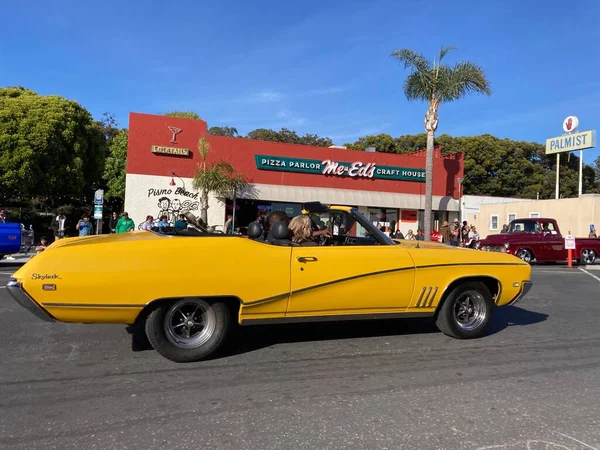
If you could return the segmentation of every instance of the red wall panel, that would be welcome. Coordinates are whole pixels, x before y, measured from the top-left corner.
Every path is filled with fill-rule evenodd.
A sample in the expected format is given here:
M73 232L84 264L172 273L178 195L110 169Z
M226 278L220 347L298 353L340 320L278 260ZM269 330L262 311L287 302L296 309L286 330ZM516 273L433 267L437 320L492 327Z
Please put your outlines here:
M416 194L425 194L425 182L343 177L326 175L260 170L256 168L255 154L336 161L374 163L380 166L390 166L425 169L425 151L409 155L388 154L288 144L206 135L207 123L200 120L173 118L164 116L130 113L127 173L170 176L174 172L181 177L193 177L200 159L197 144L199 137L206 136L212 148L208 158L209 163L224 159L233 164L237 171L245 174L250 183L347 189ZM458 177L463 177L464 172L463 155L459 154L446 157L441 157L440 148L436 148L434 162L433 195L458 197ZM190 149L190 156L179 156L152 154L151 149L153 145ZM181 132L176 135L176 143L170 143L173 133L169 130L169 126L180 128Z

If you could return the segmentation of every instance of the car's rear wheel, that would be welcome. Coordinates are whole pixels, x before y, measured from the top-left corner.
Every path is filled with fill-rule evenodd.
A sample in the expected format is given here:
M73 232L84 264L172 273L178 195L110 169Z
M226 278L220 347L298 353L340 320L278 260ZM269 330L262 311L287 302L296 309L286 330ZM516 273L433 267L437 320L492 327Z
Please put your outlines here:
M516 254L516 256L523 260L525 262L529 263L533 260L533 256L530 250L526 249L520 249Z
M595 250L591 249L583 249L581 253L581 260L584 264L589 265L594 264L595 261L597 256Z
M175 302L162 304L151 312L146 320L145 325L146 334L154 349L163 356L175 362L191 362L203 360L214 354L223 344L231 327L231 316L228 306L221 302L210 303L202 299L196 298L186 298Z
M494 304L489 290L484 283L476 282L470 282L459 285L452 290L444 301L437 315L436 324L440 331L449 336L459 339L476 338L482 336L491 318L492 312Z

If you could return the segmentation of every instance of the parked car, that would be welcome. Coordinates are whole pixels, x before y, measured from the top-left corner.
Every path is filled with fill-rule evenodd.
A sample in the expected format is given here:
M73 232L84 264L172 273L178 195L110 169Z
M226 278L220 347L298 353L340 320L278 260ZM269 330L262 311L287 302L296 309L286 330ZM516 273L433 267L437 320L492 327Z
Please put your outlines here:
M22 228L20 223L0 223L0 258L1 260L4 256L20 252L22 243Z
M315 202L304 205L303 214L316 215L329 224L330 236L321 236L320 245L304 246L290 242L288 226L281 222L273 224L269 242L261 238L264 234L260 224L254 221L248 228L249 237L196 230L161 232L149 231L70 238L57 241L18 270L6 288L18 303L44 320L81 323L116 323L137 325L143 329L153 348L166 358L179 362L197 361L212 356L231 333L234 322L244 325L278 323L407 317L433 317L440 331L454 338L474 338L483 336L495 308L518 302L531 288L531 266L510 255L472 251L439 244L414 241L395 241L378 229L355 208L336 206L329 207ZM360 225L367 231L367 236L356 236L348 232ZM192 218L187 220L193 227L196 221Z
M489 235L476 245L480 250L506 253L514 255L528 263L533 261L542 262L549 262L566 261L568 257L568 251L565 247L565 238L562 234L556 220L548 218L526 218L513 220L509 225L508 233ZM572 251L572 257L576 262L586 264L593 264L600 253L600 238L575 238L576 249Z

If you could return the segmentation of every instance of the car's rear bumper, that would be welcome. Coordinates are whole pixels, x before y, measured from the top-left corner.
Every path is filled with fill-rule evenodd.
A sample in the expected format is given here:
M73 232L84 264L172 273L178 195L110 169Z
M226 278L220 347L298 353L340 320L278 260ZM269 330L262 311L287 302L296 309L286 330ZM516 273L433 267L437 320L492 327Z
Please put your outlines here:
M20 282L16 281L9 281L6 286L7 291L18 304L29 311L42 320L50 322L54 322L55 320L51 315L31 298L24 290Z
M516 297L507 304L510 305L514 305L519 302L522 298L524 298L531 289L533 285L533 282L529 280L523 282L522 281L520 290Z

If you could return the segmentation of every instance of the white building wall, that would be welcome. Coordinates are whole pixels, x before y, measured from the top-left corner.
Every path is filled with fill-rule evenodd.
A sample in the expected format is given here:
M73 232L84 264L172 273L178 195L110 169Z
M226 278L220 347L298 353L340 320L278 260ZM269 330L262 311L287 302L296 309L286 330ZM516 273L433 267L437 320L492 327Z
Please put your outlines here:
M199 202L199 194L191 188L192 179L186 178L174 178L176 186L170 186L171 177L149 175L127 174L126 179L125 210L134 221L138 225L145 221L146 215L152 215L157 221L164 211L168 211L169 220L173 222L180 211L187 208L196 216L200 217ZM209 198L208 221L209 226L224 226L225 218L225 204L210 194ZM158 200L168 198L168 202L163 200L161 205Z
M467 220L471 215L479 212L481 205L493 204L510 203L521 201L523 202L536 201L529 199L521 199L506 197L482 196L468 195L464 195L461 200L461 210L462 220Z

